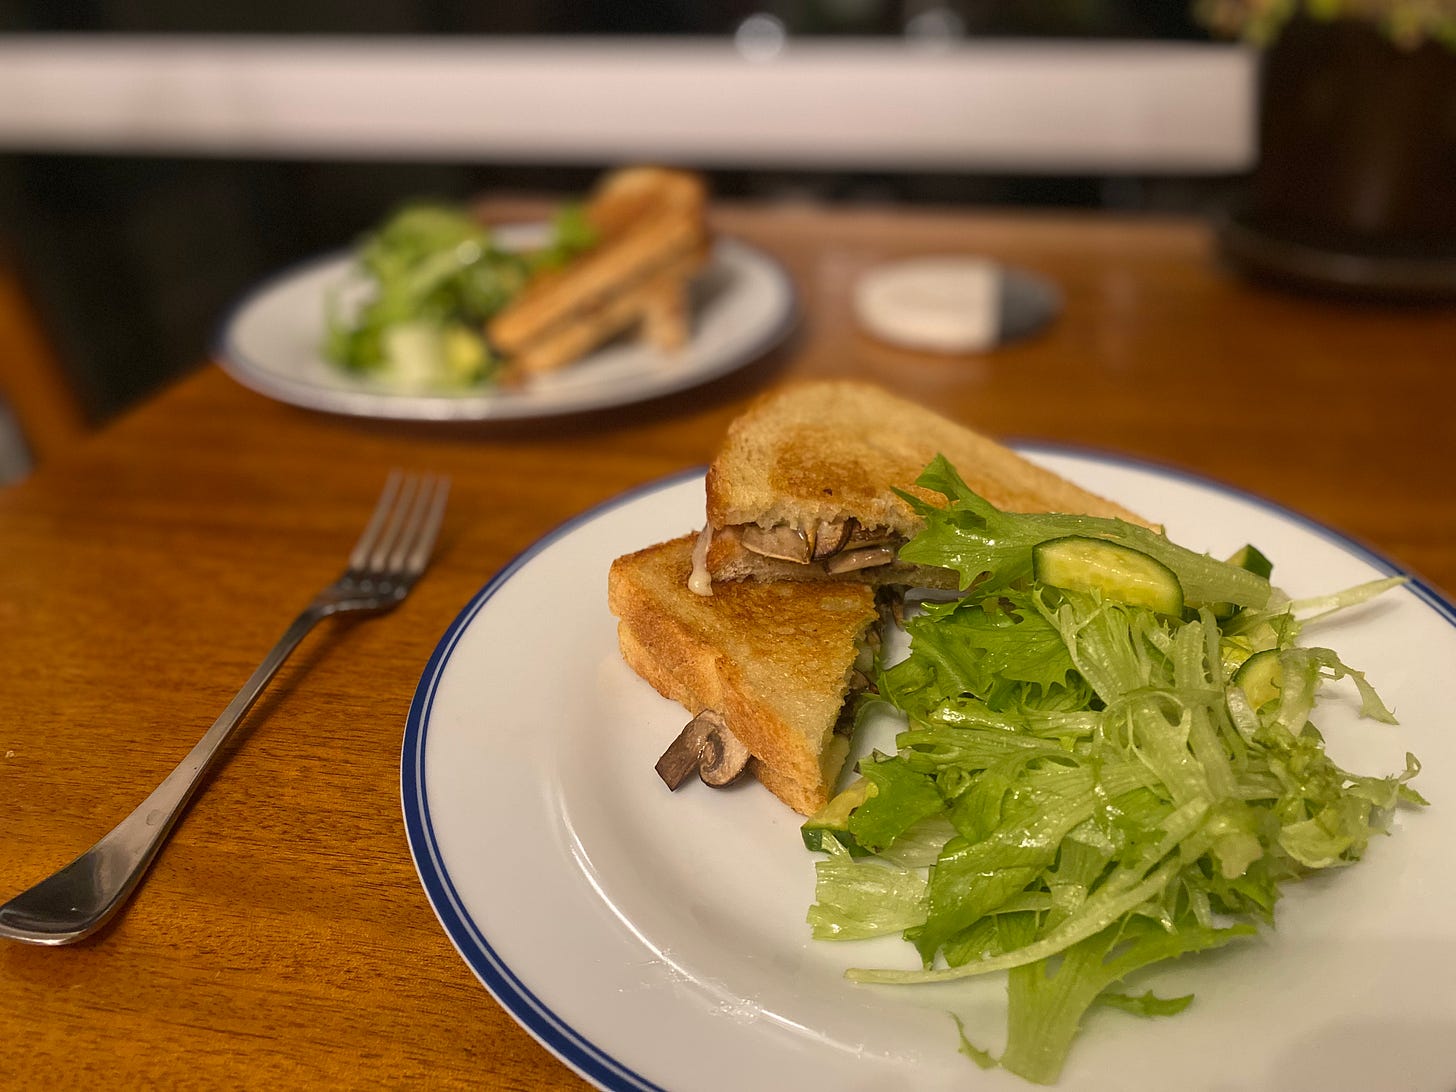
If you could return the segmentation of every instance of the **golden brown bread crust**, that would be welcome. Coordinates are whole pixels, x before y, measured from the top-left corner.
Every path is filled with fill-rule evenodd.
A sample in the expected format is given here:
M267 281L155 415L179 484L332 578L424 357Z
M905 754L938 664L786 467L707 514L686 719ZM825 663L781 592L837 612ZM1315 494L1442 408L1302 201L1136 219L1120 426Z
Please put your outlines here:
M944 497L913 484L935 454L944 454L971 487L996 506L1011 511L1054 511L1114 517L1149 526L1143 518L1034 464L990 438L870 383L837 380L792 382L762 396L731 424L724 442L707 475L707 516L715 527L756 522L768 524L790 516L829 520L851 514L865 523L912 533L920 527L909 506L893 493L894 486L933 504L944 505Z
M706 476L707 520L716 529L758 522L762 526L854 517L867 527L888 527L907 540L921 528L922 522L893 489L900 488L932 505L943 506L946 498L913 484L935 455L943 453L971 487L996 506L1010 511L1075 513L1118 518L1150 527L1148 521L1120 505L1089 492L1036 465L988 437L869 383L842 380L794 382L765 394L734 421ZM709 551L709 571L716 580L762 573L773 579L801 578L809 572L778 563L760 562L733 542ZM868 569L857 578L873 579Z
M689 274L707 256L706 189L700 177L687 172L641 167L612 172L602 180L587 201L583 212L597 233L597 244L565 265L535 274L516 298L489 322L486 333L493 346L507 356L514 356L560 327L596 310L618 293L638 287L670 265L698 257Z
M683 705L693 715L710 708L718 711L755 758L755 774L783 803L809 816L827 802L847 751L846 741L833 733L858 651L858 639L877 619L873 593L868 586L814 583L726 585L709 598L687 591L694 537L689 535L627 555L614 561L608 577L608 604L619 620L619 642L624 660L659 692Z

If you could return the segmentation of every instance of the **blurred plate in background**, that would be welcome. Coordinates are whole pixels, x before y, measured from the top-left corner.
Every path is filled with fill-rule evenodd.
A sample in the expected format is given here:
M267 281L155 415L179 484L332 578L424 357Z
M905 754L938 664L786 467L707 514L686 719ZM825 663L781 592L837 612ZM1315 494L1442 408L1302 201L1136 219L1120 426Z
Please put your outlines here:
M513 389L487 386L451 391L405 392L377 379L348 372L323 358L327 301L333 293L353 293L353 255L347 251L326 255L286 270L248 293L225 320L214 351L219 364L238 382L271 398L307 408L362 417L411 420L459 421L532 418L601 409L649 399L705 383L752 362L779 344L793 327L796 308L793 286L783 268L767 254L737 240L720 238L693 286L692 339L681 352L667 355L636 341L617 340L565 368ZM537 229L531 225L521 231L522 240ZM503 239L511 239L513 229L501 229Z

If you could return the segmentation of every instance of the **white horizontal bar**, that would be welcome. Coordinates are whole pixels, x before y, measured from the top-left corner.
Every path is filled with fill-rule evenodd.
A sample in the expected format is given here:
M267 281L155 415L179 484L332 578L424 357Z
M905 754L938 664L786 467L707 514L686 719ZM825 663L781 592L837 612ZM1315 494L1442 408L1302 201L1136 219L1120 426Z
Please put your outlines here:
M704 166L1065 171L1236 171L1253 161L1254 63L1239 46L1138 43L976 43L927 49L896 40L791 39L772 60L749 60L727 39L241 38L0 35L0 149L233 156L601 163L646 159Z

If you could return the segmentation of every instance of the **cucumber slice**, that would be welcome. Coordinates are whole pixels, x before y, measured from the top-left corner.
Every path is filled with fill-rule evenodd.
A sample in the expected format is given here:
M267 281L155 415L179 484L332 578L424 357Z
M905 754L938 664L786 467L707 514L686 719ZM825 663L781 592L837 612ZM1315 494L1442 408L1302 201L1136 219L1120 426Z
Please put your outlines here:
M1268 649L1254 654L1247 659L1234 675L1233 682L1244 690L1252 707L1256 710L1269 702L1279 698L1282 688L1282 670L1279 649Z
M1270 579L1272 572L1272 562L1255 547L1247 543L1227 559L1228 562L1265 579Z
M1104 598L1145 608L1180 617L1184 608L1184 592L1174 571L1148 554L1111 541L1080 536L1068 536L1043 542L1033 548L1033 576L1040 582L1064 589L1099 592Z
M1257 577L1268 579L1274 570L1274 564L1260 552L1257 546L1241 546L1227 558L1228 565L1237 565L1246 572L1251 572ZM1232 603L1212 603L1208 605L1219 622L1234 616L1240 610Z
M1226 559L1226 563L1237 566L1268 581L1272 572L1272 562L1254 546L1247 544ZM1230 618L1237 612L1238 608L1234 603L1223 602L1210 605L1215 618L1220 621Z
M1243 632L1222 636L1220 640L1220 653L1225 674L1231 678L1251 656L1264 651L1278 648L1281 642L1281 634L1268 621L1261 621L1255 626Z
M834 797L801 826L801 837L807 849L822 853L825 837L835 838L848 848L852 855L861 855L866 852L849 833L848 824L851 812L877 791L875 785L867 779L860 778Z

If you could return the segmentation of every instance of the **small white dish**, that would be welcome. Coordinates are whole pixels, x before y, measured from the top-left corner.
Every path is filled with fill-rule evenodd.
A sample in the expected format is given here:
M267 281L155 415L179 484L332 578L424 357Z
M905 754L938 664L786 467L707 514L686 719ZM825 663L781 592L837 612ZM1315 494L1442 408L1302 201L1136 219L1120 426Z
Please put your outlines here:
M344 302L358 297L362 289L353 272L353 255L348 252L331 253L286 270L248 293L225 320L214 351L219 364L238 382L276 400L312 409L362 417L430 421L468 421L534 418L603 409L653 398L705 383L753 362L781 342L794 326L796 307L793 286L782 266L762 251L732 238L718 238L706 268L693 281L692 339L682 351L668 355L634 341L615 341L568 367L534 379L520 388L484 387L459 391L405 392L371 377L354 375L330 363L320 352L325 339L327 299L336 291ZM538 224L497 229L505 244L527 245L541 234Z
M890 261L867 269L854 284L852 299L856 320L867 333L888 345L920 351L952 355L983 353L1035 333L1052 321L1061 309L1061 293L1053 284L1035 273L971 254L944 254Z
M812 941L804 916L814 896L814 856L801 847L798 818L754 782L715 792L695 783L669 794L652 765L686 717L622 664L604 590L613 557L696 528L704 511L701 474L695 472L643 487L560 527L511 563L476 595L444 635L423 674L408 718L401 761L405 827L424 888L448 936L482 983L518 1021L567 1064L604 1089L1028 1089L1005 1071L981 1071L958 1052L953 1010L975 1044L997 1052L1004 1040L1004 975L933 987L867 987L843 979L848 966L915 966L914 952L897 937L846 944ZM1440 1092L1456 1087L1456 1058L1449 1048L1456 994L1456 880L1447 864L1456 827L1456 734L1450 731L1449 666L1456 661L1456 609L1418 581L1306 631L1306 644L1328 644L1367 674L1402 721L1398 728L1356 719L1354 695L1336 686L1315 712L1336 761L1363 773L1402 771L1408 749L1425 763L1415 784L1433 806L1396 815L1393 837L1375 839L1359 866L1289 886L1277 930L1204 956L1188 957L1128 984L1166 996L1197 995L1185 1014L1149 1021L1104 1009L1092 1012L1057 1087L1065 1092L1132 1092L1380 1088ZM1275 562L1275 581L1296 597L1336 590L1392 572L1390 565L1335 533L1250 496L1166 469L1100 456L1034 447L1026 453L1092 490L1164 520L1173 539L1222 557L1251 541Z

